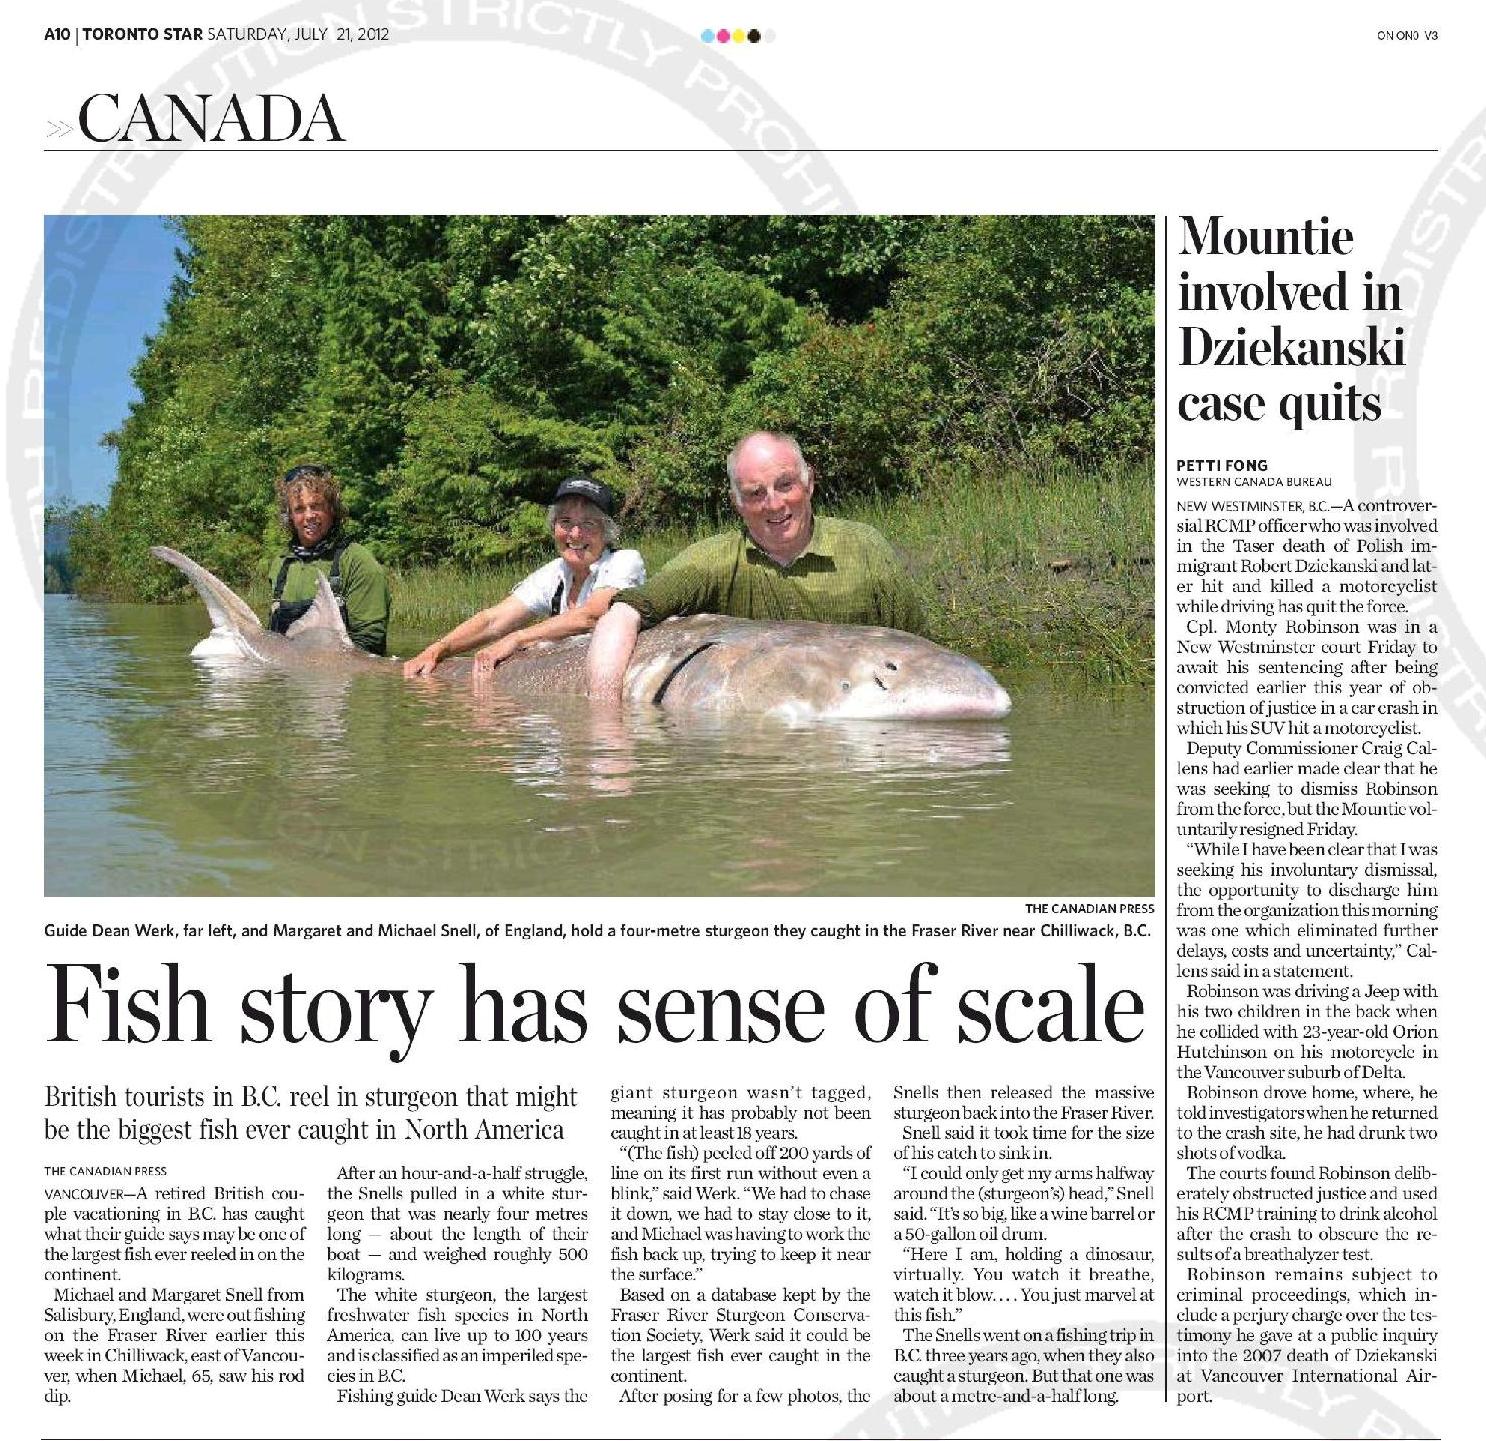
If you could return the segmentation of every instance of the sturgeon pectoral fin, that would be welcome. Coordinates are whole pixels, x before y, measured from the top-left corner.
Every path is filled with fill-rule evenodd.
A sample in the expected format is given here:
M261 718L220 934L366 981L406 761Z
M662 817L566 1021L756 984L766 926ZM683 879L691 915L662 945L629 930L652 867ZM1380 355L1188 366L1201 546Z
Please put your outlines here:
M150 549L150 555L174 566L187 577L205 604L215 630L251 635L262 633L264 629L251 607L220 579L188 557L167 547L155 546Z

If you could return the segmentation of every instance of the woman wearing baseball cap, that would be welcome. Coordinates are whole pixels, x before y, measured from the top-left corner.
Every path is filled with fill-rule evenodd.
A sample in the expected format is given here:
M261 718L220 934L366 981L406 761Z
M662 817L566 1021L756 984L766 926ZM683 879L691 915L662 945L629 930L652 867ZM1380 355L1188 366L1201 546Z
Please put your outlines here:
M442 660L479 646L475 672L489 671L527 645L589 632L619 590L644 582L645 565L638 551L612 549L618 535L612 491L606 484L575 474L558 485L546 515L557 551L556 558L526 577L498 604L476 614L405 663L402 671L407 678L431 674Z

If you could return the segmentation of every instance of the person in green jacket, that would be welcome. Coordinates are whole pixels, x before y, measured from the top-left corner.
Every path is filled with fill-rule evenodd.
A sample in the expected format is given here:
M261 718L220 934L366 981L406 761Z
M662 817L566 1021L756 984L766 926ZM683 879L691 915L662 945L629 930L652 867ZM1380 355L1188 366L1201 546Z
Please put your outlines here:
M268 629L282 634L309 609L316 596L319 575L326 575L339 601L349 635L357 646L376 655L385 654L390 604L386 574L369 549L344 537L344 515L339 486L328 466L307 463L290 469L276 485L281 517L288 535L289 547L271 562L269 574L272 592Z
M754 431L741 439L726 459L732 502L742 525L692 544L643 585L619 590L605 616L597 622L588 655L589 695L604 702L616 699L640 630L675 615L710 613L756 620L807 621L876 626L922 635L925 623L914 589L888 541L870 525L817 515L813 510L814 474L793 437L783 432Z

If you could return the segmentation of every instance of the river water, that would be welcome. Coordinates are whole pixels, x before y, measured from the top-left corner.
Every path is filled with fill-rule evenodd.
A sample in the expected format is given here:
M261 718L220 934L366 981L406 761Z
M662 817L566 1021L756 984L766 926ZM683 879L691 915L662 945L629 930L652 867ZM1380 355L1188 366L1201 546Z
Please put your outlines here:
M388 674L312 678L188 658L205 628L199 606L111 606L51 595L46 598L46 882L48 895L200 894L629 895L1150 895L1153 885L1153 719L1150 695L1011 680L1014 711L1004 723L839 723L802 727L647 713L598 715L582 700L534 709L474 695L466 684L405 684ZM406 655L420 637L392 637Z

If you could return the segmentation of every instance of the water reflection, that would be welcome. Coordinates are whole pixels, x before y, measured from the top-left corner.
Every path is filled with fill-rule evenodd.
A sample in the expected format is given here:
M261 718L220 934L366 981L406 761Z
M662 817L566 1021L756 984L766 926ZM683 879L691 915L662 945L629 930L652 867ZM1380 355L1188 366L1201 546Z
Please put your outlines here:
M1019 687L1017 711L1001 724L844 722L807 726L650 711L617 713L569 699L529 706L458 683L406 685L386 673L285 674L222 658L187 659L194 627L184 608L92 607L58 597L47 602L47 881L51 893L196 892L463 894L1149 894L1152 873L1151 718L1148 700Z
M489 766L555 797L574 798L586 789L598 794L633 795L677 785L679 761L715 782L731 779L758 791L794 795L798 790L802 765L829 777L868 777L876 785L902 780L912 789L929 772L1004 768L1010 761L1010 734L1004 723L841 721L809 726L760 717L725 717L648 708L617 710L564 698L527 703L462 684L451 684L443 692L421 688L432 721L458 732L476 765Z

